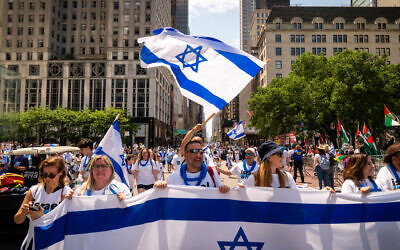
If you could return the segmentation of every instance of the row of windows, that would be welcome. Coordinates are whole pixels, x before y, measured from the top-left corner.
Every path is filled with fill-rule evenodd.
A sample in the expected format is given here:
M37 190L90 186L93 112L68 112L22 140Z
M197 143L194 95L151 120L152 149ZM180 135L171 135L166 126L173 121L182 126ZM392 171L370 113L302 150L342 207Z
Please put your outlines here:
M303 47L292 47L290 48L291 54L291 56L297 56L301 55L305 53L305 48ZM389 56L390 56L390 48L376 48L376 53L377 55L381 55L385 54ZM326 48L324 47L319 48L317 47L313 47L312 49L312 53L316 55L320 55L321 52L326 53ZM277 56L281 56L282 54L282 48L276 46L275 51L275 55ZM333 48L333 55L337 52L341 52L347 48L344 47L342 48ZM368 52L369 52L369 48L355 48L355 50L362 50Z
M28 10L35 10L36 6L36 2L31 2L27 3ZM18 10L24 10L25 8L25 2L21 1L19 2L18 3ZM41 10L45 10L46 8L46 3L44 2L39 2L39 9ZM8 10L13 10L14 8L14 2L10 1L8 3Z
M28 15L26 20L30 23L34 23L35 21L35 15L30 15L32 14ZM38 20L40 23L44 23L45 21L45 16L44 14L40 14L39 16L38 14ZM20 14L17 17L17 19L19 23L23 23L25 19L24 20L24 15ZM13 22L13 15L8 15L7 17L7 21L9 22Z
M390 35L375 35L375 42L378 43L390 43ZM304 43L305 41L305 36L303 35L292 35L294 34L290 35L290 42L295 43ZM337 43L347 43L347 35L333 35L332 38L332 42ZM312 42L315 43L325 43L327 42L326 35L312 35ZM368 35L354 35L354 42L357 43L368 43ZM278 42L282 42L282 35L280 34L276 34L275 37L275 42L280 43ZM400 34L399 36L399 43L400 41Z
M5 53L5 59L9 61L11 60L15 60L19 61L24 60L32 61L34 57L33 58L34 53L32 52L27 52L25 58L23 58L23 54L25 53L18 52L14 54L16 55L14 56L16 57L12 58L12 53ZM44 60L44 57L42 52L38 52L37 54L36 52L36 60L40 60L38 61Z
M26 27L27 35L34 35L34 27ZM38 35L44 35L45 33L45 31L44 27L38 27L37 29ZM24 28L22 27L17 27L16 32L17 30L17 35L23 35L24 33ZM7 27L7 35L12 35L13 33L13 27Z
M293 22L292 25L293 29L297 30L301 30L302 28L302 23L300 22ZM366 23L362 22L357 22L356 25L357 29L362 30L364 30L366 25ZM319 22L315 23L314 24L314 29L317 30L322 30L323 28L323 23ZM381 30L385 30L387 26L386 23L377 23L377 28ZM338 30L343 30L344 28L344 23L335 23L335 28ZM281 23L277 22L276 24L275 22L275 29L279 30L281 26Z

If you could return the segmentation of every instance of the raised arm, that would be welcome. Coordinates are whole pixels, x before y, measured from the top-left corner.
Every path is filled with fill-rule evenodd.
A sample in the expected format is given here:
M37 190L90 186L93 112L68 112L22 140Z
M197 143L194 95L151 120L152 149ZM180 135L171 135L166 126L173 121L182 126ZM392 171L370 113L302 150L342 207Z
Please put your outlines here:
M184 155L184 150L187 143L189 143L194 134L195 133L202 130L203 127L202 124L197 124L190 130L188 132L183 139L181 143L180 150L181 155Z

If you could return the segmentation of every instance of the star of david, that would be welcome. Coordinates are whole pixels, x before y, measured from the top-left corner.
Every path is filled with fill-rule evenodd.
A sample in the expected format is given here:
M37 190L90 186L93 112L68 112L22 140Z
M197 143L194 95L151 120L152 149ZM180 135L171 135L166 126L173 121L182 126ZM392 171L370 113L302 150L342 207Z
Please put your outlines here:
M190 67L193 71L197 73L198 71L198 67L199 63L206 61L207 61L207 59L201 55L202 46L198 46L197 48L193 48L189 45L188 44L184 52L180 54L179 54L175 57L183 64L183 68ZM193 57L194 56L190 54L192 53L196 56L195 61L195 62L190 64L184 60L187 59L186 56L191 57ZM192 60L189 58L189 59L191 62Z
M245 247L249 250L252 250L252 247L256 247L257 250L261 250L264 244L263 242L249 242L242 228L240 227L233 241L234 242L224 241L218 241L218 244L221 250L225 250L225 247L229 247L230 250L234 250L236 246L237 247ZM239 238L242 238L243 241L239 242Z
M232 135L236 136L237 134L236 130L233 130L232 133Z
M120 165L125 166L125 158L123 154L122 154L120 155L119 155L122 160L122 164Z

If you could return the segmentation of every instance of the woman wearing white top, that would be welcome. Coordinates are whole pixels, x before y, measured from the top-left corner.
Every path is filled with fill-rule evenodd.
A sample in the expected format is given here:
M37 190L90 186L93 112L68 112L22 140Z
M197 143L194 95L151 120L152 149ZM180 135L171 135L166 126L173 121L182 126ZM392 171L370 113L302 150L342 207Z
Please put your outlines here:
M131 197L131 194L128 186L114 179L115 172L111 160L107 156L103 155L99 155L91 159L88 168L89 172L89 176L87 181L83 185L75 191L75 194L85 196L100 195L115 194L120 201L124 199ZM67 196L68 199L71 199L74 192L72 190Z
M377 192L385 190L379 182L375 182L373 178L374 169L374 165L368 155L360 154L350 156L350 157L343 174L344 182L342 186L341 193L360 193L367 194L371 192Z
M56 156L45 159L39 166L39 183L31 187L28 191L18 211L14 217L15 224L20 224L24 222L27 216L30 220L34 220L43 216L55 208L58 204L62 202L67 194L71 189L66 184L67 184L65 163L63 159ZM24 241L23 245L21 249L31 248L32 239L27 237ZM33 230L32 222L30 224L29 230Z
M258 171L249 176L248 179L243 182L243 184L239 184L240 187L249 186L270 187L281 188L285 188L296 189L296 185L290 173L282 170L282 153L281 149L274 141L268 141L260 145L258 149L259 156L261 160L261 163Z
M157 176L157 179L161 181L165 180L164 174L164 170L163 166L161 162L161 157L156 151L155 156L155 162L157 166L158 169L160 170Z
M149 189L153 188L154 183L157 181L157 177L160 170L153 160L149 158L149 150L145 148L143 148L140 152L136 163L134 166L134 177L136 181L138 193L141 193Z

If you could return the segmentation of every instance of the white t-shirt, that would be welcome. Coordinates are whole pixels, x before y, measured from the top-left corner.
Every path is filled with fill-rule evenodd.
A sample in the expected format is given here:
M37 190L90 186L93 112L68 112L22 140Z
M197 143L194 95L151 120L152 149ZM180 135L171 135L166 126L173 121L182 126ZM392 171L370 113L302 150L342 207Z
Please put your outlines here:
M286 170L287 164L288 152L285 148L285 150L283 150L282 161L283 169Z
M179 157L178 154L175 154L172 161L172 165L174 166L174 171L178 171L179 172L180 167L184 158L183 157Z
M137 184L140 185L140 184L145 185L150 185L155 183L154 176L152 170L156 170L160 171L159 166L152 160L145 161L141 160L135 164L133 169L138 171L137 180Z
M167 184L174 185L185 185L184 181L180 174L180 171L176 171L169 176L168 176L167 180ZM201 181L200 186L207 187L214 187L214 183L211 177L207 171L205 178ZM213 169L212 169L214 173L214 178L216 187L218 187L222 184L217 172ZM187 176L187 178L198 178L200 175L200 171L196 173L192 173L186 172ZM187 183L191 186L195 186L197 183L197 181L190 181Z
M383 166L379 171L376 180L378 182L386 189L394 189L393 185L392 180L396 181L396 179L391 170L388 166ZM396 171L398 175L399 176L400 176L400 172L398 171Z
M130 191L128 187L125 184L118 181L114 179L115 180L112 180L110 184L105 186L103 189L90 191L85 193L81 194L82 189L81 188L83 187L79 187L74 193L76 194L80 194L84 196L104 195L107 195L114 194L112 190L117 193L120 192L122 192L128 198L132 196ZM83 186L86 185L85 183Z
M356 185L353 180L349 179L347 179L347 181L346 179L342 185L341 192L342 193L360 193L360 188L357 186ZM363 181L363 184L368 186L372 189L370 190L374 189L374 185L368 178ZM375 181L376 184L382 191L386 189L377 181Z
M204 153L203 159L203 163L207 166L211 167L215 167L216 165L214 161L208 154Z
M156 162L158 169L160 169L159 173L158 174L158 180L162 180L162 174L164 171L164 170L163 166L161 162Z
M129 171L130 169L133 173L134 167L133 169L134 165L135 164L128 165L127 163L126 165L128 176L128 183L130 188L133 188L134 181L133 180L133 174Z
M296 184L292 177L290 173L285 171L286 175L287 175L287 179L285 182L285 186L291 189L297 189ZM279 179L278 174L272 174L272 178L271 187L278 188L280 187ZM253 174L251 175L250 175L248 179L243 182L246 186L255 186L255 178Z
M254 170L248 172L244 170L243 163L244 162L240 162L230 169L230 171L233 175L237 175L238 176L238 180L239 182L243 182L251 176L251 174L255 172L259 169L259 165L256 163ZM248 170L251 170L252 165L248 165L246 162L246 166Z
M42 204L41 205L44 210L45 215L46 214L55 208L61 201L62 196L64 196L68 194L68 192L72 189L68 186L65 186L54 192L50 194L46 193L44 185L40 184L30 187L30 189L31 193L34 199L33 204L36 205Z

